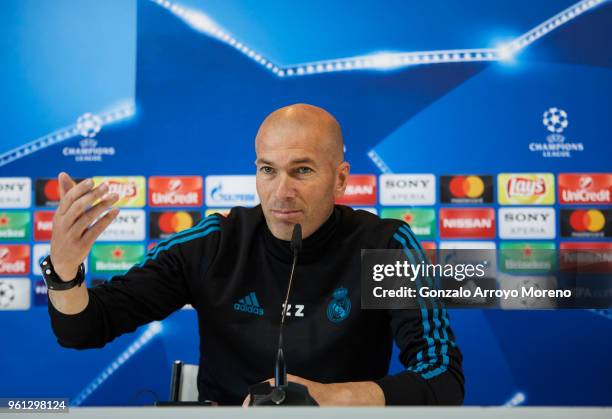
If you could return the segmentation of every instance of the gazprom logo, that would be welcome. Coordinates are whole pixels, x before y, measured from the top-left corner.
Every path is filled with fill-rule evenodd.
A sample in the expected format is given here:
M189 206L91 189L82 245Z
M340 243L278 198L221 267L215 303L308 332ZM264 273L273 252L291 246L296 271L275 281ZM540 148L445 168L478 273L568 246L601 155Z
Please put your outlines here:
M249 175L230 175L228 176L207 176L205 188L206 194L206 204L211 207L220 206L252 206L257 205L259 201L256 190L255 176Z
M246 193L225 193L223 190L223 184L220 183L215 187L211 190L211 196L213 200L218 201L250 201L255 200L255 195Z

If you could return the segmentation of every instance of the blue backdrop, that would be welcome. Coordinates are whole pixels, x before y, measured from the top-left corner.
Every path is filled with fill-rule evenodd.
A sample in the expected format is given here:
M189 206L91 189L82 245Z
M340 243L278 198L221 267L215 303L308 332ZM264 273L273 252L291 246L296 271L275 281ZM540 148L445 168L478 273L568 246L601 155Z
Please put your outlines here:
M253 139L260 121L275 108L300 101L322 106L336 116L342 126L352 173L380 175L384 173L483 174L496 176L503 172L553 173L612 172L612 148L608 126L612 98L612 4L604 1L411 1L303 1L126 1L62 0L51 3L28 0L11 0L0 3L0 101L0 176L37 179L54 177L62 169L76 177L97 176L221 175L254 174ZM609 311L569 310L536 311L452 310L451 322L464 355L467 405L612 405L612 316ZM0 311L0 397L69 397L74 404L93 405L147 404L167 397L171 362L176 359L197 363L199 342L194 311L183 309L162 322L121 337L100 350L78 351L59 348L51 331L45 304L35 304L35 290L29 310ZM541 115L553 106L565 110L569 123L560 142L583 145L569 157L547 158L530 148L530 143L549 143ZM114 149L99 161L80 162L64 148L85 148L83 126L76 118L87 113L93 147ZM19 242L31 246L39 242L30 237ZM25 276L35 284L40 278L31 273ZM32 193L31 214L38 210ZM400 370L395 359L390 370ZM487 207L499 208L497 199ZM555 245L560 244L558 224Z

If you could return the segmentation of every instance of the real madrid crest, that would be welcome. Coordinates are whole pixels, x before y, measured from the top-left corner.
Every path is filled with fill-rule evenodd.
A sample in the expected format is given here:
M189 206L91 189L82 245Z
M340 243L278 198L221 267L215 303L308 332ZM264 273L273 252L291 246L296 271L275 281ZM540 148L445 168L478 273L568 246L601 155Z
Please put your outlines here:
M327 311L327 316L330 321L337 323L347 318L350 312L351 308L351 302L348 296L348 290L343 287L336 289L333 293L333 297L332 301L328 304Z

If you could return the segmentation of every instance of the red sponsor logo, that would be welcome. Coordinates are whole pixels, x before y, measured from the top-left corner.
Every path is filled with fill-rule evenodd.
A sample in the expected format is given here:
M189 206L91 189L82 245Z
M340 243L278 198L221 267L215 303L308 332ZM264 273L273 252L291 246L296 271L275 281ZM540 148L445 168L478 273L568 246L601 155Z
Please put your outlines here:
M485 188L484 182L481 177L473 175L467 176L453 176L449 183L449 189L454 198L478 198L483 195Z
M372 175L350 175L348 181L347 186L344 194L341 198L337 199L336 203L346 205L360 205L362 206L375 205L377 192L376 183L376 176Z
M558 199L561 204L590 204L594 203L601 204L612 204L612 174L560 174L558 177Z
M467 239L476 238L490 239L495 237L495 212L493 208L442 208L440 211L440 237L447 238Z
M587 231L593 233L601 231L605 226L606 221L605 216L599 209L591 209L589 210L576 210L572 212L569 218L569 223L572 229L577 232L583 232Z
M532 197L544 195L546 194L546 183L544 178L535 178L535 179L523 177L511 177L508 181L506 186L507 190L507 195L509 198L516 197Z
M154 176L149 179L149 205L155 207L167 206L188 207L197 207L202 206L203 198L203 184L202 177L198 176L184 176L170 177Z
M44 195L47 200L56 202L60 200L59 184L57 179L50 179L45 182L43 190Z
M612 242L562 242L560 245L560 268L564 270L585 272L612 273Z
M30 247L27 245L0 245L0 275L25 275L29 273L30 259Z
M54 214L54 211L36 211L34 214L34 241L51 241L52 226L52 222Z

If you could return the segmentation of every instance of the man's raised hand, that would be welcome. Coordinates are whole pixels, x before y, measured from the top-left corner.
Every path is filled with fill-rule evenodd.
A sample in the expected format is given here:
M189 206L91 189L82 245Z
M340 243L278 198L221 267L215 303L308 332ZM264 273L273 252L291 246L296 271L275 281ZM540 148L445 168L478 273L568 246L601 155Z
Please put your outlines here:
M69 281L75 277L79 266L86 257L96 239L113 220L119 212L118 208L110 208L120 198L116 193L109 194L107 185L103 183L94 188L93 179L89 178L76 184L67 173L61 172L58 176L60 195L59 205L54 215L50 254L52 263L56 272L62 280ZM99 219L97 218L109 209L108 213Z

